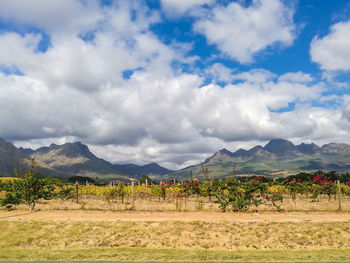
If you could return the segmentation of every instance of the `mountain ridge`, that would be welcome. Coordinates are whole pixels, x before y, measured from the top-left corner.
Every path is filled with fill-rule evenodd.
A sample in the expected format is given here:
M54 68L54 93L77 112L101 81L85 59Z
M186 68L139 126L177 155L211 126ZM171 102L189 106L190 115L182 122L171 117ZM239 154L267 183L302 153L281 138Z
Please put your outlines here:
M282 176L302 171L323 170L350 171L350 145L343 143L330 143L319 146L313 143L301 143L295 146L290 140L280 139L272 139L265 146L258 145L249 149L242 149L232 152L225 148L219 150L202 162L207 167L210 175L214 178L230 175L235 165L237 174L254 174L261 175ZM195 164L176 171L172 171L154 163L142 165L132 164L113 164L93 154L88 147L80 142L68 143L61 145L53 144L34 150L27 148L17 148L9 142L0 139L0 173L13 173L14 160L25 159L27 164L33 156L40 163L41 169L51 175L56 174L62 177L67 176L88 176L92 178L103 178L107 180L123 180L127 181L145 174L149 175L155 180L178 179L188 179L190 169L193 173L193 176L201 178L201 164Z
M290 140L280 139L272 139L264 146L258 145L248 150L242 149L232 152L224 148L216 152L202 163L207 166L209 172L214 178L227 176L232 173L233 166L237 166L237 174L254 174L263 175L282 176L309 170L323 170L350 171L350 145L343 143L330 143L326 144L321 147L313 143L301 143L295 146ZM187 167L173 173L169 174L169 178L188 178L189 171L191 170L193 175L199 178L202 177L200 164Z
M129 177L138 177L144 174L151 174L162 175L173 171L171 171L155 163L152 163L140 166L135 164L113 164L95 155L89 150L88 146L79 142L72 143L66 143L62 145L51 144L49 147L42 147L33 152L33 156L49 164L57 169L67 171L76 175L80 175L92 177L98 174L102 177L106 177L107 176L112 179L117 179ZM65 160L70 162L65 163ZM63 164L65 165L58 165Z

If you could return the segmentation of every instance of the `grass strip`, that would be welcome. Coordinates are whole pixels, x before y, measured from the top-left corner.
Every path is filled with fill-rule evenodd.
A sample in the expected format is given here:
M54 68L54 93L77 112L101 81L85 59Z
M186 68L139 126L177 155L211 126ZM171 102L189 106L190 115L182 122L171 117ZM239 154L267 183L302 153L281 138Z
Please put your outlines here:
M327 262L348 262L350 259L350 248L340 249L306 250L240 250L228 251L216 250L194 249L135 248L110 248L105 248L64 249L36 249L14 248L0 248L0 261L81 261L79 260L92 261L102 260L148 262L146 261L177 262L221 262L225 261L234 262Z
M350 240L350 222L291 222L273 223L269 222L251 223L242 223L226 222L208 223L199 221L187 222L178 221L152 222L98 222L42 221L0 221L0 248L34 248L68 249L83 248L112 247L165 248L201 249L222 250L285 250L300 249L309 250L326 249L349 248Z

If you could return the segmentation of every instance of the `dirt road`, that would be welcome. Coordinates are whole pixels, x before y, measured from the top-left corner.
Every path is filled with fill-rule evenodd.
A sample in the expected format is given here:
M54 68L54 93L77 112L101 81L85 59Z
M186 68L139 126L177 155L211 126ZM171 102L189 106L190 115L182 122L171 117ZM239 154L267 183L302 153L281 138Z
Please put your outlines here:
M350 221L350 213L346 212L313 212L307 213L303 212L273 213L231 213L209 212L114 212L92 211L36 211L30 213L24 210L16 210L12 211L0 210L0 220L51 220L88 221L188 221L197 221L216 222L220 221L237 222L298 222L302 221L323 222Z

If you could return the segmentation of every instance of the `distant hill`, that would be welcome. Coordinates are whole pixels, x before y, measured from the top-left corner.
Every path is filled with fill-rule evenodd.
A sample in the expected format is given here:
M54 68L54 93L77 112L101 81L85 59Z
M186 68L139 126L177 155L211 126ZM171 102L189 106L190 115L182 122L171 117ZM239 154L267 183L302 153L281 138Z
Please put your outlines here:
M14 171L15 164L17 166L22 162L24 163L25 167L26 168L27 168L29 163L30 163L30 157L23 153L12 144L2 139L0 139L0 173L7 174L12 174Z
M113 164L94 155L87 146L79 142L69 143L61 145L52 144L47 147L42 147L36 150L17 148L10 142L0 139L0 174L12 174L14 170L14 165L19 164L21 160L24 168L28 168L32 157L36 159L39 171L47 175L63 177L84 176L95 179L128 181L132 178L139 178L143 173L156 180L176 179L181 180L189 179L190 169L196 179L202 177L201 164L193 165L177 171L171 171L155 163L143 165L129 164ZM342 172L350 170L350 145L335 143L326 144L321 147L312 143L295 145L290 141L282 139L273 139L264 146L258 145L248 150L242 149L232 152L223 148L202 162L207 167L209 174L212 178L223 177L230 175L234 166L237 174L244 175L253 174L271 176L283 176L297 173L302 171L329 170Z
M173 172L155 163L146 164L142 166L134 164L113 164L105 160L94 155L87 146L79 142L69 143L61 145L52 144L47 147L42 147L36 150L25 148L16 148L13 144L0 138L0 174L7 175L13 174L15 166L21 166L24 170L28 169L32 158L36 160L38 171L48 176L67 177L71 177L78 176L104 180L115 180L130 181L130 177L139 177L143 174L158 176Z
M313 143L309 144L304 143L296 145L287 140L281 139L273 139L267 143L264 147L259 145L249 150L240 149L235 152L231 152L226 149L219 150L212 156L204 161L203 163L207 168L210 176L214 178L227 176L231 174L234 166L237 174L245 175L249 174L253 174L271 176L283 176L303 171L318 170L350 171L350 145L333 143L327 144L320 147ZM184 179L188 179L190 169L194 176L199 178L202 177L202 173L200 164L193 166L168 174L167 178Z
M119 172L114 169L112 164L102 159L97 157L91 152L87 146L79 142L72 143L66 143L62 145L51 144L49 147L42 147L34 151L31 155L34 158L43 162L53 168L68 174L79 176L85 176L93 178L96 178L129 180L128 176Z
M89 149L87 146L79 142L69 143L61 145L52 144L48 147L43 147L38 149L32 153L32 156L39 160L58 170L80 176L87 176L93 178L97 177L103 179L129 180L130 177L139 177L143 174L152 175L162 175L173 171L171 171L154 163L141 166L134 164L113 164L101 158L96 157Z
M13 174L15 161L23 160L24 166L28 168L32 157L46 169L41 169L45 174L63 177L79 176L105 180L115 180L130 181L130 177L139 177L143 174L159 176L173 172L155 163L146 164L142 166L134 164L113 164L103 159L96 156L90 151L88 147L80 142L68 143L61 145L52 144L47 147L42 147L36 150L25 148L17 148L11 143L4 140L0 140L0 174Z
M32 158L31 156L23 152L19 149L15 147L12 143L6 141L0 138L0 174L7 175L14 174L15 166L18 172L23 172L27 171L30 165ZM36 168L38 172L52 176L63 177L68 177L69 175L56 170L49 166L39 160L36 160L37 168Z

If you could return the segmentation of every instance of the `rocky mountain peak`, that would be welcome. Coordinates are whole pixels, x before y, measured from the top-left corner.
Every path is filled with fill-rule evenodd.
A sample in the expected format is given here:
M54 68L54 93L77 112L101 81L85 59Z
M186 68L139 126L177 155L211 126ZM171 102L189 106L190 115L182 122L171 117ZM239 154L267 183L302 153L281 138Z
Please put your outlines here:
M309 144L302 143L296 146L299 152L303 153L304 154L313 154L317 152L320 148L320 147L313 143Z
M346 154L350 154L350 145L342 143L330 143L322 146L321 148L324 153L335 153Z
M296 146L290 141L289 140L281 139L274 139L270 140L268 144L267 144L263 147L264 149L265 150L277 156L282 156L292 154L296 152L297 150Z
M222 149L217 152L222 155L226 155L231 157L233 154L233 153L225 148Z
M71 158L81 157L85 157L89 159L97 159L97 157L92 153L90 151L88 147L80 142L76 142L72 143L66 143L62 145L51 144L49 147L42 147L35 151L35 153L44 154L51 152L52 154L64 156Z

